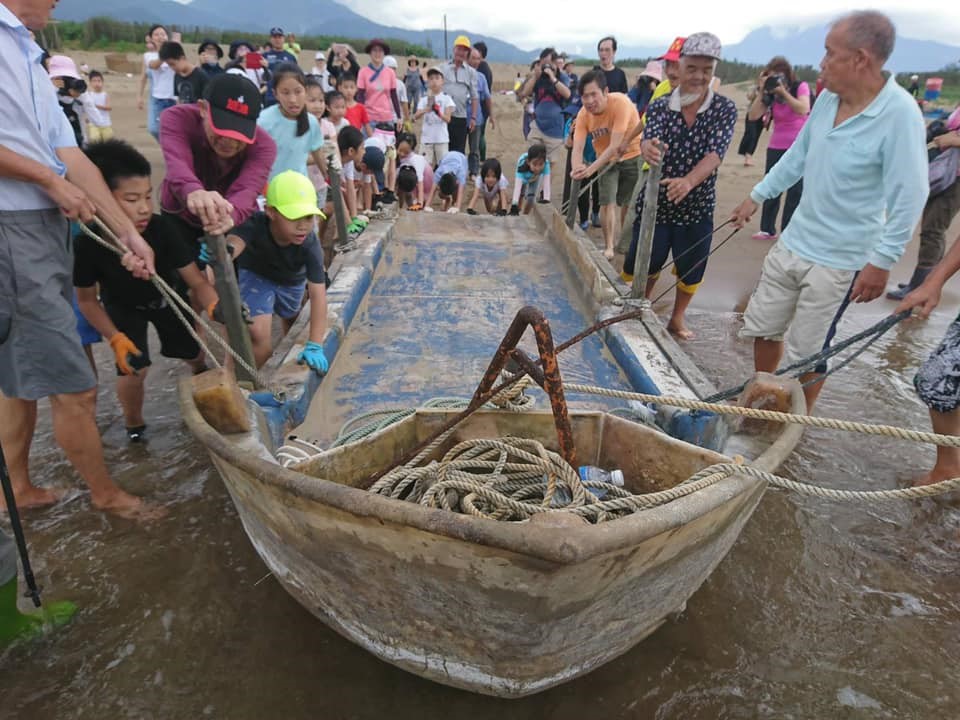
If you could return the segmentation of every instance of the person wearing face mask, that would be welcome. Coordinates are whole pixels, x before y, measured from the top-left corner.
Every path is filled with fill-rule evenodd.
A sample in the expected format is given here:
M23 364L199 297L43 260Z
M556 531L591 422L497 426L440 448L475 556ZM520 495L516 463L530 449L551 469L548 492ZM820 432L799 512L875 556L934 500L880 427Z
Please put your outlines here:
M199 46L198 51L200 59L200 66L203 72L209 77L213 77L224 72L224 68L219 64L223 58L224 52L220 45L211 39L204 39Z

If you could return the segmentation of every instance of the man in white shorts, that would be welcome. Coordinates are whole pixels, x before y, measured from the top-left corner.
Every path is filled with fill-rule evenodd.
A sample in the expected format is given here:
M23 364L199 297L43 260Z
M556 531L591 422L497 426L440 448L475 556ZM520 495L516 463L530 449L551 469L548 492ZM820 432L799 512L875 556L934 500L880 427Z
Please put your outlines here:
M885 80L882 69L894 46L895 30L889 19L876 11L852 12L834 23L826 39L826 52L821 64L825 89L795 143L732 215L736 227L742 227L765 199L778 196L802 177L806 179L804 195L791 223L766 257L758 285L746 309L741 337L754 337L755 369L769 372L776 370L787 347L784 362L788 365L815 354L829 346L843 310L849 302L869 302L884 293L890 269L901 256L920 217L928 191L924 122L915 101L891 78ZM819 394L826 369L825 362L801 375L809 411Z

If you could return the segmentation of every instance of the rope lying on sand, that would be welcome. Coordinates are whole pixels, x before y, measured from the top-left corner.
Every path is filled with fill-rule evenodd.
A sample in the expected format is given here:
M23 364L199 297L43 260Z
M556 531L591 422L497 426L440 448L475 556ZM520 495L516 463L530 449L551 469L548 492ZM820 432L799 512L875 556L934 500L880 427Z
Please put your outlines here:
M839 501L880 501L920 499L960 489L960 477L925 486L876 491L838 490L795 481L742 464L722 463L709 466L674 487L653 493L633 494L623 488L604 482L583 482L576 471L559 456L535 440L507 437L498 440L478 439L465 441L450 449L441 460L421 465L423 459L395 469L370 488L370 492L392 498L499 521L522 521L540 513L568 513L592 523L600 523L659 506L703 490L736 475L745 475L794 492ZM603 499L599 498L589 490L603 491Z

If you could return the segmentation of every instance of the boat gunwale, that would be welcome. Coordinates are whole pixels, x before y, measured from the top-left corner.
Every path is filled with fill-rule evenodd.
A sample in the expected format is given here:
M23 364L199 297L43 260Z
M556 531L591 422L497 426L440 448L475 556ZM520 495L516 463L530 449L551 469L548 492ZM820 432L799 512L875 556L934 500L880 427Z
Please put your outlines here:
M190 377L182 377L179 386L181 409L189 430L207 449L225 463L263 482L298 496L350 514L408 526L428 533L524 555L543 561L565 565L580 563L597 556L631 547L659 534L683 527L691 518L705 514L743 494L765 487L766 482L741 474L731 476L705 489L663 505L604 523L559 529L523 523L508 523L470 516L384 497L356 488L291 470L240 448L210 426L200 414L193 400ZM762 469L775 469L792 450L802 433L802 426L788 425L778 437L752 464ZM793 394L793 412L805 401L798 385Z

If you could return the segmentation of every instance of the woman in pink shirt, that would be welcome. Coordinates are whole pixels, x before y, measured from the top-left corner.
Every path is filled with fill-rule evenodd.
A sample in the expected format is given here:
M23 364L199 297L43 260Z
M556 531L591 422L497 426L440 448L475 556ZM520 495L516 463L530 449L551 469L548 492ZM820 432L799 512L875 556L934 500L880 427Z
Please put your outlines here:
M371 62L358 72L356 100L364 105L375 135L380 136L387 148L385 155L386 163L386 185L383 202L390 203L395 201L394 188L396 168L396 123L403 117L397 88L398 84L396 73L384 64L385 55L390 53L389 47L383 40L373 39L364 49L370 56Z
M749 120L758 120L768 113L773 127L767 150L765 172L769 172L795 141L806 121L810 111L810 88L806 82L798 82L791 65L783 56L777 56L770 61L758 79L757 94L749 110ZM776 221L780 206L780 195L763 203L760 232L753 235L753 239L772 240L777 238ZM787 190L780 231L786 228L794 211L799 203L802 193L802 179Z

